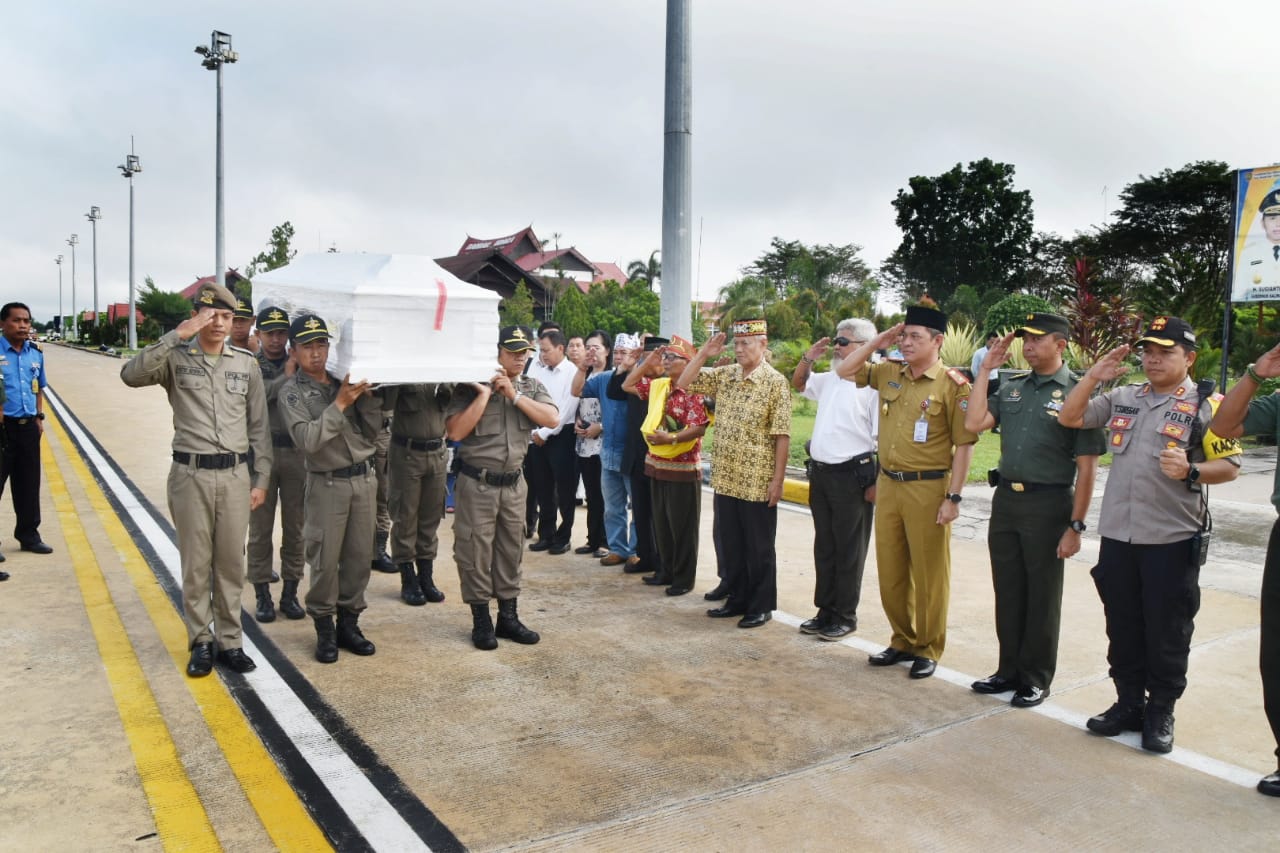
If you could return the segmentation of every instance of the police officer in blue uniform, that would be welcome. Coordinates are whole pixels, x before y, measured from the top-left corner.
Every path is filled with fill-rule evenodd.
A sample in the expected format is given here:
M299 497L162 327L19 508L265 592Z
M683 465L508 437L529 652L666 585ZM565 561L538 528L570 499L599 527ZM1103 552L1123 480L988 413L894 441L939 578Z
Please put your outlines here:
M44 357L38 345L30 339L31 319L30 309L24 303L10 302L0 308L0 328L4 332L0 345L0 371L3 375L5 393L3 407L3 460L0 464L0 491L7 482L11 491L16 520L14 535L22 550L39 554L51 554L53 549L41 540L39 529L41 521L39 487L41 474L40 443L43 432L43 391L46 386Z

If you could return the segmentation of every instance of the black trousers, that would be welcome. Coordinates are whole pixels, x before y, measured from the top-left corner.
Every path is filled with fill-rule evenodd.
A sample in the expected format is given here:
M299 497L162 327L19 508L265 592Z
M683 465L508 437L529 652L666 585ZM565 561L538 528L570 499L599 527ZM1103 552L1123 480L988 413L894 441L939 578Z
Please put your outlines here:
M857 625L857 610L870 538L873 527L874 504L865 500L864 490L853 470L832 470L811 466L809 474L809 500L815 531L813 548L816 578L814 604L826 615L854 629Z
M1109 641L1108 656L1111 675L1121 701L1136 703L1146 694L1152 703L1170 705L1185 691L1190 642L1200 601L1198 560L1194 559L1190 540L1162 545L1137 545L1103 537L1098 563L1091 572L1103 604Z
M770 612L777 608L777 596L775 542L778 510L764 501L756 502L715 494L714 505L721 532L724 578L729 594L725 606L731 610L750 614Z
M698 557L701 497L701 480L677 481L651 479L650 484L653 507L653 523L655 539L664 569L662 576L674 587L691 589L695 581Z
M665 576L665 570L654 538L654 518L651 491L651 481L641 468L638 472L634 469L630 476L632 487L632 515L636 530L637 543L636 548L636 555L639 559L639 564L644 570L654 572L661 576Z
M608 543L604 522L604 501L601 483L601 457L597 455L577 458L586 495L587 517L587 538L586 545L596 548L606 548Z
M30 545L40 541L39 527L41 523L39 492L41 473L40 447L41 437L40 424L33 418L27 418L25 424L20 424L18 419L5 416L3 421L4 445L0 470L0 495L7 484L10 489L16 520L14 536L20 545Z
M1264 709L1277 744L1276 755L1280 763L1280 518L1271 530L1264 568L1261 591L1260 654L1260 669L1263 686Z
M527 458L529 462L530 485L536 494L538 514L537 532L539 540L549 541L554 546L568 545L570 541L576 508L576 490L578 478L577 456L575 449L575 435L567 429L559 434L549 437L543 446L531 445ZM556 521L557 509L560 521Z

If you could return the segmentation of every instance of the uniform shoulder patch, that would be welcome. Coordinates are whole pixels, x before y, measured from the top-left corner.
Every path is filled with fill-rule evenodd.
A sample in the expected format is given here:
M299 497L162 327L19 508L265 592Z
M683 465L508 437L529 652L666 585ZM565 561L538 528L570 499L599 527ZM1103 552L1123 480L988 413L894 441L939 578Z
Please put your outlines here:
M292 406L299 404L301 398L295 386L286 392L284 396L286 404Z
M256 359L257 358L257 354L247 349L236 346L232 344L228 343L227 346L232 351L244 354Z
M946 372L955 384L962 387L969 384L969 379L958 368L948 368Z

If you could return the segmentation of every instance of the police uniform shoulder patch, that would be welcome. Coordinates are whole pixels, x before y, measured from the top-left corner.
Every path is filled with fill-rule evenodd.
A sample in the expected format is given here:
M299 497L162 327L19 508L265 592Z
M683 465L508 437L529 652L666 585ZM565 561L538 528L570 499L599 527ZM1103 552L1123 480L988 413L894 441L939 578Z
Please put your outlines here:
M293 406L297 405L300 401L300 396L296 390L297 389L290 389L285 395L285 401L288 405Z
M962 387L969 384L969 380L958 368L948 368L946 372L955 384Z

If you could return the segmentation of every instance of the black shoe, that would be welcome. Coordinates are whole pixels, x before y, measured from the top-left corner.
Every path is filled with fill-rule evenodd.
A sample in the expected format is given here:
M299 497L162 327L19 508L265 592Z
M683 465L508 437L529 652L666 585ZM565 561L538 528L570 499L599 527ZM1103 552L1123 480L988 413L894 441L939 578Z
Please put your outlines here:
M298 580L284 580L278 608L286 617L292 620L302 619L306 615L297 598Z
M339 648L346 649L360 656L366 656L373 655L376 650L375 644L365 638L358 625L359 614L353 611L339 609L336 633L336 643Z
M816 616L801 623L798 630L802 633L812 635L819 633L831 623L825 610L820 610Z
M1126 731L1142 731L1144 718L1144 704L1133 705L1117 701L1107 710L1090 718L1086 723L1087 729L1099 735L1110 737L1118 735Z
M655 574L646 576L642 578L644 584L652 586L665 586L671 584L671 578L667 577L663 577L655 573Z
M933 675L936 670L937 663L934 660L923 657L916 657L910 669L910 677L914 679L920 679L927 678Z
M446 596L433 582L434 559L418 558L416 562L419 586L427 602L438 603L445 601Z
M1280 771L1267 776L1260 780L1257 785L1257 791L1267 796L1280 797Z
M39 539L31 543L25 543L20 546L21 550L24 551L44 555L51 554L53 551L52 547Z
M627 560L623 568L623 572L627 574L646 574L653 571L636 557L634 556Z
M554 555L561 555L569 552L571 546L568 542L561 545L553 545L548 549L548 553Z
M6 572L0 571L0 582L7 581L9 578L9 574Z
M270 582L273 583L280 582L281 578L277 571L272 570L270 578Z
M598 550L594 546L587 544L589 545L580 546L574 549L574 553L578 555L586 555L590 554L593 555Z
M213 669L213 646L211 642L195 644L192 649L186 672L189 677L196 678L208 676Z
M492 650L497 649L498 645L492 620L487 603L470 605L473 617L473 627L471 638L474 646L481 650Z
M254 583L256 603L255 619L260 623L266 623L273 622L276 617L276 611L272 600L269 583Z
M371 562L371 570L391 574L397 573L397 569L386 550L389 534L384 532L376 532L376 550Z
M0 553L0 563L2 563L6 561L6 559L2 553Z
M762 613L749 614L743 617L738 623L738 628L748 629L762 626L771 620L772 617L770 612L760 612Z
M826 641L838 641L847 635L856 631L856 624L852 625L837 621L832 621L818 633L819 639Z
M914 656L906 651L900 650L893 647L888 647L879 653L869 656L869 663L874 666L891 666L903 661L914 660Z
M1019 686L1016 680L1002 677L998 673L972 683L970 688L975 692L989 695L1012 691L1017 691Z
M529 550L537 552L546 551L551 549L552 545L550 541L540 539L529 545Z
M339 654L336 639L336 633L333 616L313 617L317 638L315 656L316 660L322 663L332 663L337 661Z
M256 663L240 648L218 650L217 661L235 672L243 674L256 669Z
M520 644L531 645L538 643L540 639L540 634L528 628L520 622L517 609L518 601L514 599L499 599L499 614L495 629L495 637L499 638L508 639Z
M691 591L689 587L681 587L672 585L667 587L665 594L669 596L683 596Z
M608 556L610 552L607 548L601 547L593 550L591 553L592 558L602 559Z
M722 582L711 591L704 594L704 599L708 601L720 601L728 598L728 589Z
M707 610L706 615L712 618L721 618L740 617L745 615L745 611L725 605L721 607Z
M411 606L424 606L427 600L420 587L414 564L410 562L403 562L398 565L401 578L401 587L400 598L407 604Z
M1142 732L1141 745L1144 750L1160 753L1170 753L1173 747L1174 735L1174 718L1171 706L1163 706L1149 703L1145 711Z
M534 525L526 523L524 527L524 536L527 540L534 537L535 529Z
M1017 690L1010 702L1011 706L1021 708L1029 708L1037 706L1044 702L1049 695L1049 689L1035 686L1023 686Z

